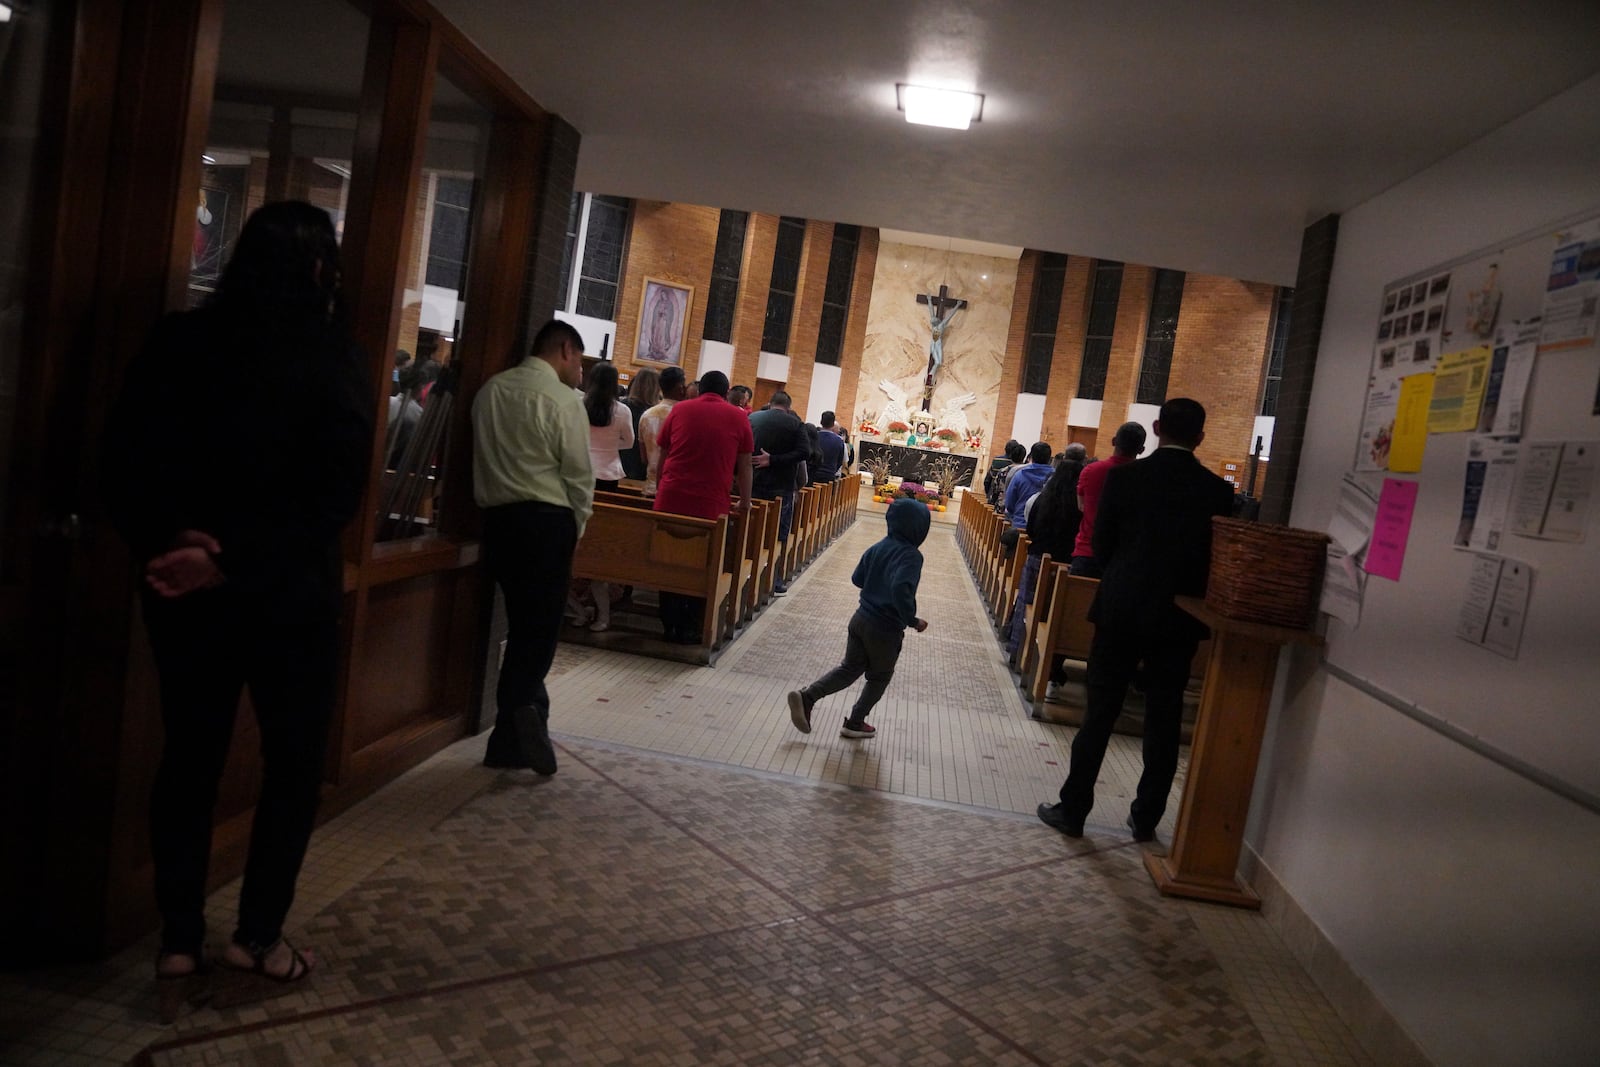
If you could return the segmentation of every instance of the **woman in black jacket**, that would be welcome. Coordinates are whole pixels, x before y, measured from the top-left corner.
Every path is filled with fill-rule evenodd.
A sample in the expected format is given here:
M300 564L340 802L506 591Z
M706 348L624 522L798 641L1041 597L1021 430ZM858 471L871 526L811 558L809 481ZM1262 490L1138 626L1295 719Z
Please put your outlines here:
M1086 464L1080 460L1065 460L1060 463L1029 506L1025 528L1029 538L1028 554L1012 613L1007 646L1008 657L1015 661L1024 635L1022 631L1027 605L1032 603L1043 556L1047 554L1056 562L1069 563L1082 516L1076 496L1078 478Z
M153 791L150 824L156 895L164 926L157 973L162 1016L172 1018L204 968L204 903L215 799L242 691L248 687L260 735L263 770L235 931L219 962L230 970L230 984L285 988L311 974L315 960L283 940L282 929L314 822L336 689L341 581L340 533L361 501L371 457L376 399L340 309L338 246L328 214L308 204L285 201L263 206L247 220L214 298L200 310L168 316L157 326L132 364L108 428L106 472L109 510L141 566L142 609L159 675L165 742Z

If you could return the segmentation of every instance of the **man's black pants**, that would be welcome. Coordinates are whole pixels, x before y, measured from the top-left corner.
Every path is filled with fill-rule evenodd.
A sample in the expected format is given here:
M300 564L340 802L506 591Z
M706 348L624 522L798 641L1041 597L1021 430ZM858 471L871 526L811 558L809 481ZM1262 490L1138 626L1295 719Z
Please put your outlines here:
M1093 807L1095 785L1111 735L1136 669L1144 663L1145 713L1143 737L1143 770L1132 806L1133 821L1140 830L1153 829L1163 816L1177 766L1181 734L1182 698L1199 638L1151 638L1133 630L1101 625L1096 628L1088 662L1086 718L1072 744L1070 770L1059 794L1065 815L1080 823Z
M516 710L531 706L547 717L550 703L544 680L553 661L562 622L577 535L573 514L569 508L537 502L522 502L485 509L484 554L487 571L502 591L508 622L508 637L496 692L497 718L486 748L486 759L514 765L523 759L515 723Z

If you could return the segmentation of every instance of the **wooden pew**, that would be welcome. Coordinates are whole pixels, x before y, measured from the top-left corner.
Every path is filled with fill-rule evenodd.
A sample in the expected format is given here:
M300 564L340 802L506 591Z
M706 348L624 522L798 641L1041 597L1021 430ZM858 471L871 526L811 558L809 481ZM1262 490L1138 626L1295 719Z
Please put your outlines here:
M1049 554L1041 555L1039 572L1035 585L1033 602L1026 607L1023 622L1023 633L1019 641L1016 667L1019 675L1025 679L1031 679L1032 658L1036 653L1035 643L1044 618L1048 613L1054 590L1056 570L1065 569L1065 565L1056 563Z
M1044 700L1055 657L1059 655L1072 659L1087 660L1095 629L1086 616L1099 584L1098 580L1069 574L1066 567L1054 566L1045 607L1041 611L1042 622L1035 628L1032 648L1029 653L1032 669L1028 695L1035 704ZM1043 581L1035 599L1044 594Z
M724 559L724 570L730 577L730 590L722 605L723 609L719 631L723 640L730 640L737 627L753 619L759 596L759 581L762 568L775 549L779 502L754 499L748 516L738 514L736 510L730 509L729 547ZM648 510L653 507L653 501L636 493L597 490L596 501Z
M728 516L710 520L680 516L603 498L627 496L623 494L599 493L588 525L573 557L573 576L704 598L705 607L700 627L701 644L709 649L718 644L718 621L732 589L733 576L725 570L729 523Z
M1026 533L1020 533L1010 559L1000 559L1000 578L990 602L991 615L997 625L1002 625L1009 617L1014 604L1016 590L1019 588L1026 560L1026 552L1031 540Z
M1039 620L1030 637L1031 647L1023 651L1024 668L1021 673L1034 704L1044 701L1055 658L1059 656L1072 660L1088 661L1095 629L1087 616L1099 584L1097 579L1070 575L1066 565L1052 564L1053 578L1047 589L1043 581L1044 572L1041 566L1041 583L1036 589L1035 607L1039 610ZM1200 642L1190 666L1190 679L1202 680L1209 661L1211 642L1209 638ZM1040 597L1046 598L1041 606Z

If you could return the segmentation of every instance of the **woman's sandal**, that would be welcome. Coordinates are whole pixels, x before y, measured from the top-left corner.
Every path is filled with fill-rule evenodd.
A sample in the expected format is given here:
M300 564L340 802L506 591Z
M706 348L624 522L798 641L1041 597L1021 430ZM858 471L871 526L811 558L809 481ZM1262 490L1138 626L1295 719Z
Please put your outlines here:
M230 962L226 956L219 957L218 967L224 974L213 1001L217 1007L229 1007L270 998L287 992L310 977L315 969L314 961L301 953L282 937L267 946L237 946L249 953L252 962L249 968ZM281 943L289 949L290 965L286 972L279 974L267 970L266 961Z
M186 1004L199 1002L209 994L210 969L203 955L196 953L158 952L156 968L157 1016L162 1025L174 1023ZM178 973L163 973L161 966L164 960L177 956L191 956L195 961L195 968L189 971Z

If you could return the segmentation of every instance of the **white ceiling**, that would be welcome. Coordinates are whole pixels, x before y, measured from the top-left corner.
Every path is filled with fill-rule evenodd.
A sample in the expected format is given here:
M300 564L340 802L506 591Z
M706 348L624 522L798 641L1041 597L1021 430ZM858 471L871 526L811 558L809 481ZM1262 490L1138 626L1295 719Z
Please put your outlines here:
M1600 69L1600 13L1594 0L1484 3L1480 0L1278 1L1125 0L1117 4L1038 0L682 0L673 4L628 0L433 0L434 4L542 104L570 121L583 134L577 185L586 191L763 211L1111 258L1277 283L1293 283L1302 229L1319 216L1353 207ZM987 94L982 121L967 132L908 126L895 109L896 81L976 90Z

